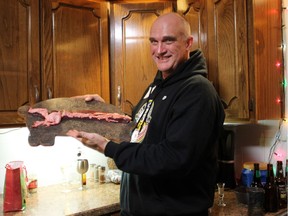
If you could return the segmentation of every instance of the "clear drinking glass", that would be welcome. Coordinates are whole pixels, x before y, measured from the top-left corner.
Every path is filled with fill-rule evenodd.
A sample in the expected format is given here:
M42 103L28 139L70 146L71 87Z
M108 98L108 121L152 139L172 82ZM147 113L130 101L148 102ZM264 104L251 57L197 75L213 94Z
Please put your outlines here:
M62 192L67 193L71 191L71 189L69 187L69 173L70 165L68 164L62 164L60 167L63 178L63 182L64 190L63 188Z
M84 176L83 175L88 171L89 165L88 160L86 159L78 159L77 162L77 171L80 175L81 173L81 187L78 189L83 190L86 188L86 184L85 186L83 185L84 181L83 182L84 177L83 179ZM85 181L86 183L86 179L85 177Z
M223 207L227 205L224 203L224 193L225 183L221 182L219 182L218 184L217 182L218 192L219 197L218 206L222 206Z

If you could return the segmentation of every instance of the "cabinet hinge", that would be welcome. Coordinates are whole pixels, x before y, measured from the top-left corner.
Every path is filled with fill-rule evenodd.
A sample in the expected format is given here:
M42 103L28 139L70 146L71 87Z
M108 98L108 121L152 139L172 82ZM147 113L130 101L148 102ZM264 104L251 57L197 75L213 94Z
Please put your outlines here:
M248 104L249 108L248 106L249 110L250 111L254 111L254 99L250 99L249 102L249 106Z

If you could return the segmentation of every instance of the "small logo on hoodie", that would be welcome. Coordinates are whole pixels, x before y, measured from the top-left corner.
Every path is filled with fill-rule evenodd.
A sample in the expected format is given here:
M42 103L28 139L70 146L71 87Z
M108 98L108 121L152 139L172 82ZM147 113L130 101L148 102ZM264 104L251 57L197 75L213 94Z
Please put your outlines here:
M167 99L167 96L166 95L162 97L162 99L163 101Z

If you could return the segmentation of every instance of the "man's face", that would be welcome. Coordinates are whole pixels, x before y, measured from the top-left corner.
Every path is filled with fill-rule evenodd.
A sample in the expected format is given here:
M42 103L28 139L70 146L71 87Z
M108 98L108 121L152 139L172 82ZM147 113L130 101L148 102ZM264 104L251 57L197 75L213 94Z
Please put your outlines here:
M192 43L192 37L188 39L184 36L183 31L183 26L177 24L177 21L173 20L169 21L169 17L168 19L156 21L152 27L150 33L150 46L152 57L156 64L158 69L163 72L163 78L165 78L172 73L177 67L188 59L189 49Z

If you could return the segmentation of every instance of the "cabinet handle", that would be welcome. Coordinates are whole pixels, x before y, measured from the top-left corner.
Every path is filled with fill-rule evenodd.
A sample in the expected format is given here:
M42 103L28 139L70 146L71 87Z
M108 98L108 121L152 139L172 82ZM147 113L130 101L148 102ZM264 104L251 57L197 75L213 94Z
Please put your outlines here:
M118 86L117 90L117 94L118 106L121 107L121 86Z
M51 99L53 97L51 88L48 86L47 89L47 95L48 99Z
M41 101L40 100L39 96L40 97L39 95L39 91L37 85L34 85L35 95L35 101L37 102Z

